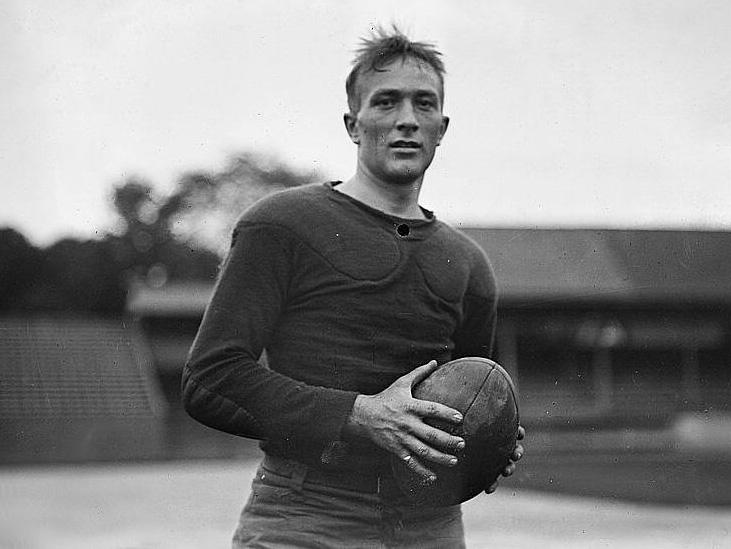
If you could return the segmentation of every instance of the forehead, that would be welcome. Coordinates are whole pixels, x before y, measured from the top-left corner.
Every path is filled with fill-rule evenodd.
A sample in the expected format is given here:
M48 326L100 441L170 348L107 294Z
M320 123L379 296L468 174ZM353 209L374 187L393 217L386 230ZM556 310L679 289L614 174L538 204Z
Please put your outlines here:
M437 72L427 63L417 59L409 57L403 59L398 59L382 67L377 71L372 70L360 75L358 79L358 93L362 99L382 90L420 91L434 93L441 97L442 93L442 84Z

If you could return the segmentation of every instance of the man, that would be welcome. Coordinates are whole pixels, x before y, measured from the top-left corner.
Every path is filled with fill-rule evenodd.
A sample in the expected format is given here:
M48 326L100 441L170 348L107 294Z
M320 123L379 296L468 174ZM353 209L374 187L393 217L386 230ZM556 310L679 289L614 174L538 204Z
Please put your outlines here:
M391 455L399 456L428 483L436 478L429 464L454 465L463 440L427 424L427 419L461 422L458 412L443 405L413 399L410 389L440 364L462 356L491 356L497 298L492 270L480 248L417 204L425 172L450 122L442 113L444 68L439 53L430 45L411 41L395 29L391 34L380 31L362 45L346 83L349 111L344 118L346 129L358 152L355 175L349 180L288 190L260 201L244 214L234 230L232 245L183 374L184 401L189 414L207 425L237 435L261 439L265 454L234 538L234 547L463 547L464 539L460 506L431 508L409 506L394 484L389 465ZM516 462L524 452L519 444L512 455ZM269 367L258 362L265 349ZM513 461L502 474L510 475L516 466Z

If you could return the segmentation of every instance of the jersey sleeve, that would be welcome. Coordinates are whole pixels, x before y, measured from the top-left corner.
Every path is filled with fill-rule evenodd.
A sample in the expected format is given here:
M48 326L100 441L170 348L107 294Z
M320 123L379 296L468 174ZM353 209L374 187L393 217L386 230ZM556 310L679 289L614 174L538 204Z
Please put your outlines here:
M474 356L492 359L497 320L497 288L494 273L483 251L475 248L472 252L472 266L470 272L470 277L463 303L463 319L454 336L455 347L453 353L453 359Z
M357 393L330 388L309 385L272 370L260 362L260 357L275 329L279 317L286 306L293 273L293 259L298 241L278 225L259 222L248 222L244 219L236 226L231 247L183 371L182 390L185 409L193 418L210 427L235 435L266 440L281 448L290 456L304 461L321 463L351 412Z

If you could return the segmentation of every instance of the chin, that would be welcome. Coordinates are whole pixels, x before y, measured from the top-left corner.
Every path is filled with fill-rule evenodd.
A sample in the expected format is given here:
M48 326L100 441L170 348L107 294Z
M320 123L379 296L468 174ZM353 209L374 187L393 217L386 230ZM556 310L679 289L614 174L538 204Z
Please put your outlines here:
M423 175L423 171L412 171L392 172L385 174L384 180L391 184L404 186L411 185L420 179Z
M406 185L411 184L423 177L426 169L422 166L399 166L384 173L386 180L395 184L401 184Z

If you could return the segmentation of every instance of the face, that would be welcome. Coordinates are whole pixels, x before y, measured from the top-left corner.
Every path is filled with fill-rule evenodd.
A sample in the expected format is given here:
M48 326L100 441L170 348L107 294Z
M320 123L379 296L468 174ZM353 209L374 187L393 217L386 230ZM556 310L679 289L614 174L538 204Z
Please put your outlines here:
M370 177L386 183L407 184L420 180L433 159L435 151L447 129L448 118L442 115L441 89L439 76L430 65L408 57L405 61L399 59L384 67L382 72L370 71L358 77L358 91L360 99L360 107L357 113L344 115L346 126L351 138L358 146L358 169Z

